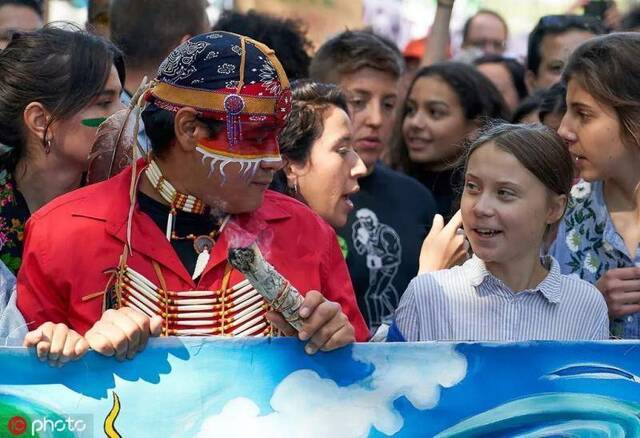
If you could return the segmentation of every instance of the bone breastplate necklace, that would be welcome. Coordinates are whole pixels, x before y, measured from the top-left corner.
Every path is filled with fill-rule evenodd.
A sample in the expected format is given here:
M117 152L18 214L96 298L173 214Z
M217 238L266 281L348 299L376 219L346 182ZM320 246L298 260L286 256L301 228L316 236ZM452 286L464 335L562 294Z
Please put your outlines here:
M200 235L188 234L184 236L178 236L175 231L175 223L178 210L184 212L204 215L206 212L206 206L201 200L191 195L188 195L178 192L169 181L165 179L159 167L155 161L151 160L145 172L149 181L156 191L170 207L167 222L165 234L168 241L177 240L192 240L194 249L198 255L194 271L192 275L192 279L197 279L202 273L206 267L217 238L221 234L229 219L229 214L221 219L211 232Z

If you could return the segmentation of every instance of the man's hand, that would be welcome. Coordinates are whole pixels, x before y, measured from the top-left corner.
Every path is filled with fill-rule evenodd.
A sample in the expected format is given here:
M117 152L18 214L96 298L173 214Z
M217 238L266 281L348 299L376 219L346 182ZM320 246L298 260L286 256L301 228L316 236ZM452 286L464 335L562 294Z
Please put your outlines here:
M636 267L622 268L612 269L606 272L597 282L596 286L603 295L607 304L610 317L616 318L635 313L640 311L640 268Z
M302 329L298 332L290 325L286 321L280 313L273 311L267 313L267 318L287 336L297 336L302 341L308 341L305 350L308 354L315 354L318 350L327 351L336 349L351 343L355 342L355 332L346 315L342 312L339 304L325 299L319 291L308 291L300 308L299 314L303 323Z
M46 322L36 329L28 333L25 338L23 344L26 347L35 347L38 359L42 361L47 361L50 366L55 367L60 367L66 363L80 358L88 351L89 345L84 337L79 334L62 323L56 324L52 322Z
M163 319L157 315L151 318L142 313L127 307L123 307L117 310L109 309L102 316L84 336L93 350L106 356L115 356L117 360L131 359L145 348L149 336L160 336Z
M466 258L468 247L464 234L458 231L462 224L461 213L459 210L445 226L443 217L437 213L434 217L431 229L424 241L422 245L419 262L419 269L418 274L435 271L448 268L455 265Z

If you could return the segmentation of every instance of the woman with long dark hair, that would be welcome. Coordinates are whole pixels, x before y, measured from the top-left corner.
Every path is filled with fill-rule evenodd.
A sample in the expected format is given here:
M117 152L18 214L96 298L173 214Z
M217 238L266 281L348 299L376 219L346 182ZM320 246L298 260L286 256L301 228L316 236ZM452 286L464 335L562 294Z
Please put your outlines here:
M53 198L79 187L88 165L88 158L98 124L122 107L119 98L125 73L122 55L111 43L85 32L48 27L34 32L15 33L8 46L0 54L0 259L12 272L17 273L21 262L23 226L30 215Z
M506 119L508 113L502 96L492 83L472 66L455 62L444 62L424 67L418 71L408 90L407 97L399 114L394 133L394 141L391 153L392 168L403 171L422 182L434 195L440 213L449 219L457 209L458 188L461 182L454 165L460 158L464 150L465 143L474 139L479 129L492 119Z
M0 270L0 321L0 337L21 339L30 328L24 346L35 346L41 358L56 366L85 353L89 346L80 335L63 324L46 323L34 330L25 322L17 308L15 298L15 281L12 274L16 274L21 264L24 224L33 212L56 197L79 187L89 162L88 158L98 125L107 117L121 108L119 97L125 75L122 55L111 43L85 32L49 27L33 32L16 32L8 45L0 54L0 262L8 268Z

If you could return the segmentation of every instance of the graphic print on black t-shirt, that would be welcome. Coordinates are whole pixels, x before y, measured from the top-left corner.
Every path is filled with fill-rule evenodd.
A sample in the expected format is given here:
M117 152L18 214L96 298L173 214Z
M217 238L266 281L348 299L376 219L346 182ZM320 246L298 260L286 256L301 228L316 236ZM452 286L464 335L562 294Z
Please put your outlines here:
M359 179L360 191L351 196L355 208L349 213L347 224L337 231L346 244L346 259L359 307L373 334L381 324L390 323L399 301L407 286L418 270L418 262L422 243L431 224L436 207L432 194L418 181L390 169L381 163L377 163L372 173Z
M390 226L379 222L377 215L372 211L366 208L357 210L356 215L357 220L352 224L352 239L355 251L360 255L366 255L366 265L369 271L369 285L364 295L365 309L365 317L372 326L378 326L392 315L399 301L399 293L393 285L393 281L398 271L402 257L402 247L398 233Z

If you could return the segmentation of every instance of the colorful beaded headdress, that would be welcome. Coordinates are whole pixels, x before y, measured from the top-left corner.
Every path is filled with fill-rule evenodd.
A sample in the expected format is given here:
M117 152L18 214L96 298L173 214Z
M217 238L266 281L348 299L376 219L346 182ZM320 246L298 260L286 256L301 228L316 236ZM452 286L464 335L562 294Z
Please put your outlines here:
M246 172L254 170L260 161L279 161L280 157L276 137L291 109L291 93L285 72L272 50L263 44L247 37L227 32L211 32L194 37L174 50L160 66L156 80L144 96L146 100L164 110L177 111L186 105L199 111L201 117L224 122L224 134L227 141L211 141L203 138L198 144L198 150L206 158L212 158L211 167L218 163L224 176L224 166L232 162L240 162Z

